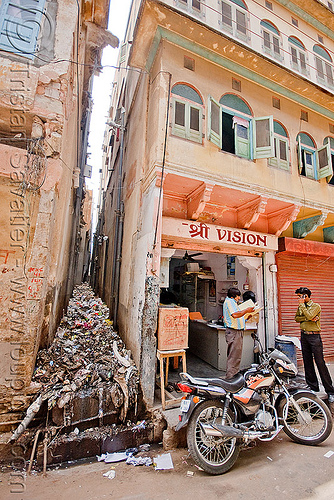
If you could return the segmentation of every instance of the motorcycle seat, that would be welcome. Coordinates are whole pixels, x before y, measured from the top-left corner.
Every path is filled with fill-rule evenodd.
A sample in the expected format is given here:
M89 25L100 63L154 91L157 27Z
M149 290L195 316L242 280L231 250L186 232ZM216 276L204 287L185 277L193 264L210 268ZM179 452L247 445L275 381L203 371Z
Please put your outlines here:
M239 373L230 379L214 378L206 378L206 383L207 381L209 385L215 385L222 388L227 392L233 393L237 393L240 389L244 387L245 383L245 381L243 375Z
M221 387L227 392L232 392L233 394L240 391L245 384L244 376L240 372L238 374L231 378L227 380L223 378L207 378L191 377L191 383L199 385L214 385L217 387Z

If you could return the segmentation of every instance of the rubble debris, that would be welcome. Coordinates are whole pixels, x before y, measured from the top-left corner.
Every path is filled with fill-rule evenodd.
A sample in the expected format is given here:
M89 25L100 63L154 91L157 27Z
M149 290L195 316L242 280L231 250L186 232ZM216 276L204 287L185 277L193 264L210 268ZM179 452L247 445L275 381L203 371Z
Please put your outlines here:
M146 424L145 420L142 420L142 421L138 423L134 426L132 427L132 431L134 432L138 431L142 429L145 429L146 425Z
M27 427L33 418L39 410L42 402L42 397L40 394L35 401L28 407L25 418L23 420L13 434L11 438L11 441L15 441Z
M130 454L126 461L126 464L130 465L139 466L146 465L144 466L149 466L153 463L151 458L142 456L136 457Z
M112 469L103 474L103 476L108 478L111 479L115 478L116 474L116 471Z
M150 444L146 443L145 444L139 445L139 451L142 452L148 452L150 449Z
M27 426L37 412L43 401L47 401L48 410L58 409L62 411L64 416L63 426L79 423L71 420L71 403L85 390L89 388L91 396L96 396L98 403L97 414L90 419L98 418L101 425L104 415L103 404L104 398L112 402L119 413L119 419L124 423L130 407L137 413L137 404L139 377L138 370L131 357L131 351L127 350L122 340L114 330L109 319L109 309L94 293L88 284L84 283L75 287L66 312L56 333L55 338L50 347L39 351L32 380L33 384L39 384L39 390L34 401L27 410L26 416L12 436L12 440L17 439Z
M100 461L104 461L106 463L111 463L125 461L128 457L130 455L125 452L116 452L114 453L110 453L102 454L101 456L97 456L97 459L100 463Z
M174 464L173 466L172 458L170 453L166 453L168 454L159 455L153 459L153 463L155 467L155 470L163 470L174 469Z

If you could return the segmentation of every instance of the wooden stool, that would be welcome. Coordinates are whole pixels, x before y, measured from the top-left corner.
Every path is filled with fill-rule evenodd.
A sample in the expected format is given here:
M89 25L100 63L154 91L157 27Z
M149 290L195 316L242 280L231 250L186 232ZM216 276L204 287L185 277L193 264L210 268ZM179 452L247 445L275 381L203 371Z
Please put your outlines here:
M182 364L183 372L186 372L186 353L185 349L176 350L164 351L157 350L157 357L160 362L160 374L161 394L162 409L165 410L166 406L173 405L180 402L182 398L173 398L170 394L168 396L172 398L169 402L165 400L165 384L167 387L168 381L169 358L182 356ZM166 373L164 376L164 359L166 359Z

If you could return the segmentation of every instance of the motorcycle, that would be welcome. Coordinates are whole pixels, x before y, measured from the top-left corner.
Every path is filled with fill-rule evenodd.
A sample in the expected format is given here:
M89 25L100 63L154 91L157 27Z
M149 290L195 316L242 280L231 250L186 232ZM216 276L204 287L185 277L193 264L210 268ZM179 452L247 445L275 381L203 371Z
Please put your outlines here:
M316 445L328 439L332 429L332 420L330 411L325 403L309 390L288 387L290 379L297 375L297 368L285 354L276 349L265 352L257 336L252 334L256 345L255 351L259 353L259 364L254 364L242 374L240 373L228 380L221 378L196 378L187 373L180 373L181 381L176 385L185 394L181 400L179 420L176 430L179 430L187 425L187 442L189 451L196 464L209 474L216 475L225 473L233 467L242 448L248 446L253 440L271 441L283 430L296 443L307 445Z

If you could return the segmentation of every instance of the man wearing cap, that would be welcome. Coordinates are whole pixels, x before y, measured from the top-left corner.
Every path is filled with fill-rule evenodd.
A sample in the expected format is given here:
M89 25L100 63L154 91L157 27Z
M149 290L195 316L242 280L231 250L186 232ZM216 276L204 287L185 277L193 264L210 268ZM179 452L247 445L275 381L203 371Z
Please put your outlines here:
M319 392L319 385L315 369L314 360L317 366L322 383L327 394L330 403L334 403L334 388L330 374L325 362L323 352L323 345L320 333L321 329L320 322L321 306L310 299L311 291L306 287L300 287L295 292L299 299L299 305L295 317L295 321L300 323L301 333L301 343L306 382L311 390L315 392Z

